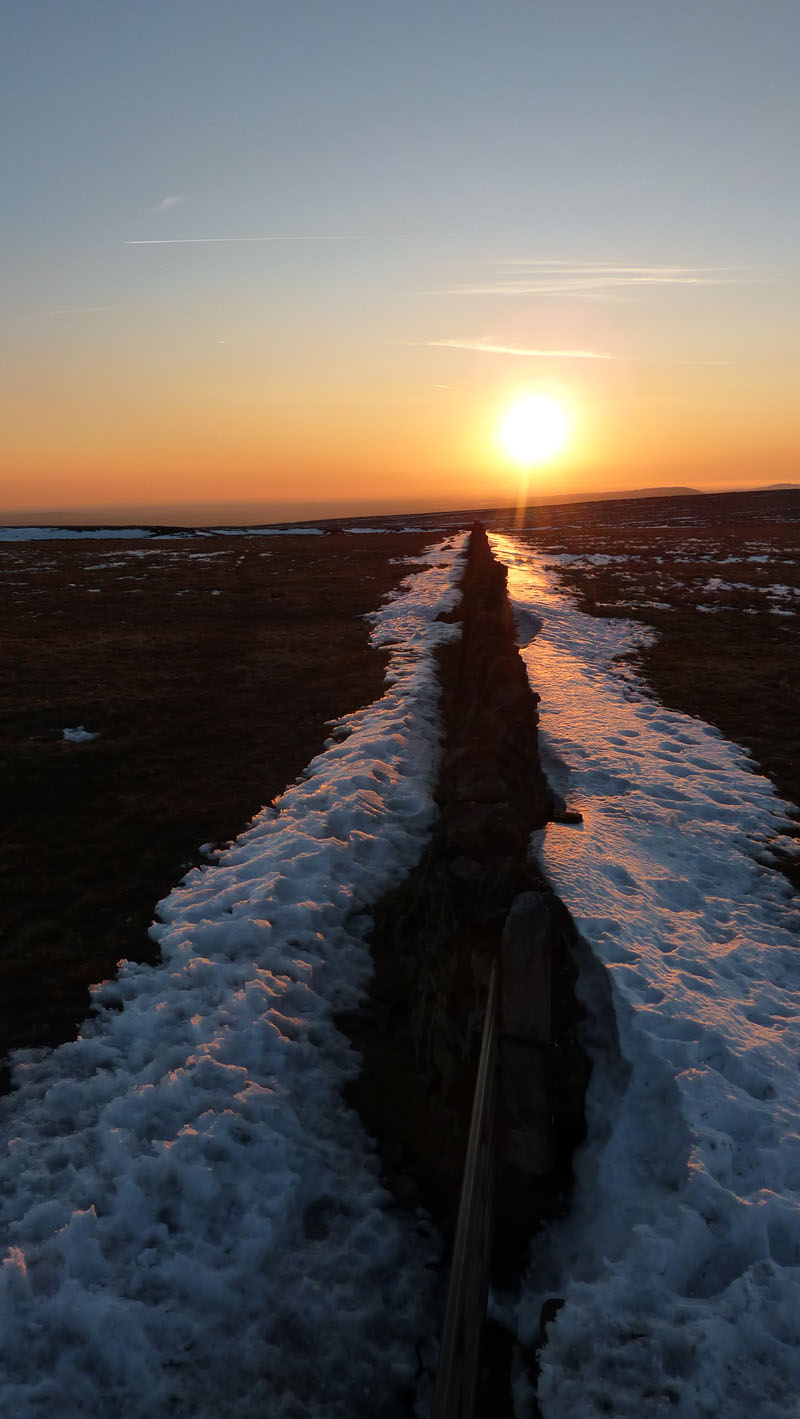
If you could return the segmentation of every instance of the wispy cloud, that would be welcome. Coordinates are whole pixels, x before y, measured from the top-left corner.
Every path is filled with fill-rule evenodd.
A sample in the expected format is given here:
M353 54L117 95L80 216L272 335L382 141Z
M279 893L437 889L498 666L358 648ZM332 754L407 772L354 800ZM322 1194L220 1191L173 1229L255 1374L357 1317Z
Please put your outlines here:
M466 339L453 338L410 343L417 343L428 347L461 349L483 353L539 359L562 359L611 360L616 357L609 352L591 350L582 348L562 349L553 349L533 347L525 347L498 341L492 338Z
M326 235L271 235L196 237L136 239L127 240L123 243L130 246L154 245L215 244L268 243L332 243L369 241L386 239L385 237L364 234Z
M57 308L48 310L43 313L49 316L65 316L89 314L99 312L117 311L121 307L114 305L97 305L95 306L87 306L67 308Z
M487 263L492 273L475 281L444 287L436 293L462 295L565 296L583 299L606 300L619 299L632 292L668 287L701 287L748 283L760 279L738 267L718 266L639 265L536 259L509 259Z
M155 210L158 212L165 212L170 210L183 203L186 199L186 194L175 194L166 196L158 203Z

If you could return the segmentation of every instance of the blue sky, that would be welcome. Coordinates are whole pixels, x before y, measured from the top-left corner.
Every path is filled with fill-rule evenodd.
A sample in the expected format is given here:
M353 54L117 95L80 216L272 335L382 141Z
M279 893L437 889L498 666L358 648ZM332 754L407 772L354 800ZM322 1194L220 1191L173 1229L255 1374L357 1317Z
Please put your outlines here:
M10 372L7 502L84 501L111 469L117 495L179 495L194 468L205 497L223 468L242 495L332 496L364 487L370 461L385 464L388 488L415 489L492 486L491 426L505 398L539 380L566 387L582 433L559 473L567 486L612 479L689 481L745 478L745 460L768 449L770 476L790 476L800 440L796 411L798 46L800 11L795 3L519 3L239 3L16 3L6 6L3 55L3 362ZM656 420L663 458L635 431ZM326 449L309 431L327 421ZM735 434L728 456L726 410Z

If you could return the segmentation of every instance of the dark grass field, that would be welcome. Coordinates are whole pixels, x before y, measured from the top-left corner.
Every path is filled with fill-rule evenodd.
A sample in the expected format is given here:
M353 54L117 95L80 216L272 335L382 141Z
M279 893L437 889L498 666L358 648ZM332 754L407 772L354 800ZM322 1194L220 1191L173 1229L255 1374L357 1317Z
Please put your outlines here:
M367 614L410 568L397 564L474 517L471 513L413 519L420 532L340 536L197 536L168 540L0 543L0 770L3 786L0 863L0 1057L16 1046L53 1044L71 1037L89 1007L88 985L112 974L120 957L152 961L155 953L147 934L156 904L200 858L201 844L227 842L323 748L328 722L371 701L382 692L384 657L368 647ZM640 656L640 669L655 694L670 706L700 716L749 749L786 798L800 801L798 531L800 494L792 492L669 498L563 506L531 513L525 533L544 551L579 558L559 570L586 610L644 620L659 633L655 644ZM98 739L68 744L62 730L82 725ZM484 521L508 528L508 514L488 514Z
M410 569L397 563L434 541L431 534L251 537L205 536L175 540L0 543L0 661L0 772L3 784L0 863L0 1057L19 1045L51 1045L73 1036L89 1005L88 985L112 974L120 957L152 961L156 952L146 933L157 902L200 857L200 845L227 841L295 778L325 743L328 722L369 702L381 694L385 657L368 646L369 627L363 618ZM62 730L81 726L99 738L66 743Z

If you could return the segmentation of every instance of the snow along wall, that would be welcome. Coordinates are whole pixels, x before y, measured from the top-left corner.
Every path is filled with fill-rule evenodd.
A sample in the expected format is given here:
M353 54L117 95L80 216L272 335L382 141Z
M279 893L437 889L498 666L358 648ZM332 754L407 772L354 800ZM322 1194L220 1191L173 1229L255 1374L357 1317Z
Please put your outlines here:
M339 723L332 743L272 807L263 809L213 866L191 872L160 906L160 966L122 962L118 976L96 988L94 1014L77 1040L52 1051L21 1051L15 1059L14 1094L1 1100L0 1229L4 1259L0 1272L0 1413L16 1419L148 1419L169 1414L172 1419L343 1419L392 1419L407 1412L419 1375L418 1347L435 1331L430 1275L439 1247L421 1213L399 1214L379 1182L374 1146L340 1093L358 1064L332 1013L358 1001L371 971L366 936L369 906L407 873L426 843L435 811L432 792L441 741L433 647L458 635L458 627L437 617L455 607L459 543L443 543L374 617L374 644L391 647L383 698Z
M384 1178L402 1201L423 1201L448 1233L454 1221L466 1145L482 1022L492 961L500 955L504 926L512 905L524 894L536 894L538 913L545 919L552 957L552 1040L528 1066L545 1090L552 1131L543 1167L518 1169L506 1144L514 1120L500 1116L496 1262L513 1271L524 1265L528 1238L542 1218L560 1210L571 1182L571 1154L583 1134L584 1056L576 1040L580 1010L575 1000L570 919L529 858L529 837L557 811L539 762L537 738L537 696L531 689L516 644L516 629L506 590L506 569L493 558L484 530L476 525L471 534L459 608L462 636L438 649L445 741L437 791L438 817L428 846L411 876L377 906L371 943L377 971L366 1003L341 1020L365 1061L348 1094L381 1144Z

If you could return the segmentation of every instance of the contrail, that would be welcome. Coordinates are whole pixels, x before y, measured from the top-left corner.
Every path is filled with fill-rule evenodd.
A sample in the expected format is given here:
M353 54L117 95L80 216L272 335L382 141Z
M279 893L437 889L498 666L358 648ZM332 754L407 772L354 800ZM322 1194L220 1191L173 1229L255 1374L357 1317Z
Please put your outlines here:
M454 348L485 353L535 358L611 360L615 358L611 353L580 348L574 349L561 349L529 348L512 345L476 340L441 339L424 342L428 347Z
M113 311L118 311L121 307L113 305L99 305L97 306L90 306L66 308L57 308L46 311L45 314L52 316L72 315L89 313Z
M616 356L609 352L592 350L584 348L562 349L553 349L533 347L524 347L491 340L451 338L422 341L392 341L387 344L418 348L450 348L482 353L545 359L615 360Z
M388 236L362 235L304 236L230 236L197 238L147 239L125 240L124 245L204 244L257 243L308 243L351 242L393 239L392 235Z

